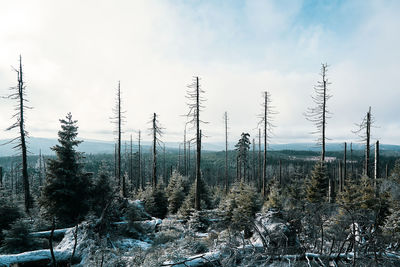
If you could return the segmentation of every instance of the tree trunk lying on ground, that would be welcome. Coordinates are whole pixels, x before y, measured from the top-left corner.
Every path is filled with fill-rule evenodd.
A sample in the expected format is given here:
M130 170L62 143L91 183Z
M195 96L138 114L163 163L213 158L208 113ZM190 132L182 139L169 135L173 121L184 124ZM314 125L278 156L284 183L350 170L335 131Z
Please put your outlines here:
M17 266L24 266L23 264L30 264L28 266L35 264L35 266L47 266L51 261L51 252L47 249L45 250L39 250L26 252L18 254L4 255L0 255L0 267L7 266L12 266L15 264L21 264ZM67 263L71 256L71 251L67 250L54 250L55 257L58 263L62 263L63 262Z

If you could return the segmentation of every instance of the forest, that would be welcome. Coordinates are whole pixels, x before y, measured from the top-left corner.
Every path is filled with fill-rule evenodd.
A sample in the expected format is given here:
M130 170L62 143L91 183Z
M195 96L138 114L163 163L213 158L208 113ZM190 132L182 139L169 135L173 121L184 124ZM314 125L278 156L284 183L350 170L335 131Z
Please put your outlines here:
M194 77L187 89L188 108L186 112L187 125L193 128L194 136L187 135L186 126L179 149L164 147L163 128L154 112L148 130L152 139L151 145L143 145L143 134L139 130L137 139L121 140L126 123L121 100L121 87L118 82L112 120L115 130L115 151L108 154L86 154L79 151L79 122L69 113L59 120L58 144L52 147L53 155L30 155L25 113L29 110L22 60L20 56L16 83L6 101L15 101L14 123L6 130L15 130L15 138L8 141L14 145L16 156L0 157L0 266L337 266L398 266L400 262L400 161L398 152L380 148L379 140L371 141L374 119L371 107L366 107L367 111L354 132L359 138L364 150L353 150L353 143L344 142L342 151L326 151L329 114L327 107L331 97L327 63L321 65L320 80L316 82L312 96L315 106L309 107L305 113L305 120L315 127L314 136L321 151L269 150L269 144L273 136L275 108L269 91L263 92L257 136L252 137L246 132L229 138L237 141L233 150L228 150L228 112L224 113L225 133L225 151L209 151L202 149L203 123L201 115L205 108L205 100L199 77Z

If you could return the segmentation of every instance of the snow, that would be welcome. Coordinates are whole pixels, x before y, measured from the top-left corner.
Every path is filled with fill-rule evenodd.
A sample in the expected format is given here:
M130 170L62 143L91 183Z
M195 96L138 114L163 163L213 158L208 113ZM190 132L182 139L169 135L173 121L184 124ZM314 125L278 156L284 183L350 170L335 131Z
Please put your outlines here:
M209 234L208 233L204 233L196 232L195 235L197 237L204 238L208 237Z
M135 239L126 238L124 239L119 240L114 244L118 247L122 249L127 250L134 248L141 248L142 250L146 250L150 248L152 245L150 243Z
M31 236L39 238L48 238L50 237L51 231L39 231L41 232L36 232L30 233ZM53 235L56 239L59 236L64 236L66 232L74 228L65 228L63 229L58 229L54 230L54 233Z
M193 267L200 266L204 266L204 264L218 260L221 256L221 252L219 251L213 251L215 252L210 252L202 254L195 255L187 258L186 260L178 262L168 261L164 262L161 266L169 266L173 265L175 267L183 267L188 266Z
M41 250L26 252L18 254L4 255L0 255L0 266L10 266L15 263L22 263L38 261L47 259L51 261L51 257L50 250L48 249L46 250ZM66 250L54 250L54 253L57 260L66 260L70 258L71 252Z

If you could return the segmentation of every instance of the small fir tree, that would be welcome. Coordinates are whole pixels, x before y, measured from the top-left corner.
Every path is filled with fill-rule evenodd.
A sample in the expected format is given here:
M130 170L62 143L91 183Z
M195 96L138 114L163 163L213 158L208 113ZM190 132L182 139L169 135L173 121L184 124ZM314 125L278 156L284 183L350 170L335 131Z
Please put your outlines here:
M167 188L166 189L166 193L168 198L168 202L169 204L168 209L171 214L175 214L183 204L185 197L186 194L188 190L188 183L187 179L178 173L179 172L174 171L171 176L170 181Z
M72 119L71 113L67 113L66 119L60 119L62 129L58 133L59 138L58 140L60 144L51 148L56 154L56 159L48 159L47 176L46 183L43 189L39 203L45 210L48 216L52 217L55 216L60 223L68 225L75 224L77 221L82 220L89 210L89 205L91 186L91 180L89 175L83 172L83 167L80 161L82 154L78 152L74 149L83 141L76 140L78 127L76 126L77 121Z
M38 243L30 234L31 230L30 225L25 222L21 219L16 220L13 224L9 230L3 230L4 239L1 250L6 253L19 253L31 250L37 247Z
M283 203L283 198L281 190L281 187L279 183L276 179L273 179L269 187L270 191L269 189L268 199L265 204L266 209L267 208L271 208L282 209Z
M316 163L313 170L310 178L306 187L306 200L312 203L318 203L325 202L327 199L328 185L328 176L326 166L324 162L321 161Z

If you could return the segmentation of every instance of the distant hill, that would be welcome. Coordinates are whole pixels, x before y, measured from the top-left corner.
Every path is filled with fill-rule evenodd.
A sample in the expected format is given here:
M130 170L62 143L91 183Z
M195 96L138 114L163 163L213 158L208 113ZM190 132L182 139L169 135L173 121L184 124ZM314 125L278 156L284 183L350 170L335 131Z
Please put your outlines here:
M85 153L90 154L114 153L114 142L110 141L90 140L84 140L84 142L79 145L78 150ZM39 154L40 149L43 155L50 155L55 153L50 148L58 143L57 139L30 137L29 140L29 148L30 154ZM306 151L320 151L320 148L313 143L290 143L286 144L271 144L269 147L270 150L279 151L283 150ZM203 143L203 149L207 151L221 151L225 149L225 144L221 142L217 142L213 143ZM13 144L9 144L5 145L0 145L0 157L7 156L11 156L17 154L13 148ZM343 143L328 143L326 147L328 151L342 151L344 147ZM400 145L381 144L380 149L387 151L400 152ZM165 145L167 150L179 150L179 142L166 142ZM364 146L361 144L353 144L353 150L363 150ZM144 141L143 144L143 150L149 149L152 143ZM137 142L134 142L132 150L137 151ZM229 149L234 149L234 143L229 143ZM0 140L0 144L4 144L8 140ZM123 148L125 144L125 140L123 141ZM191 149L195 148L192 145ZM129 142L127 142L129 146Z

